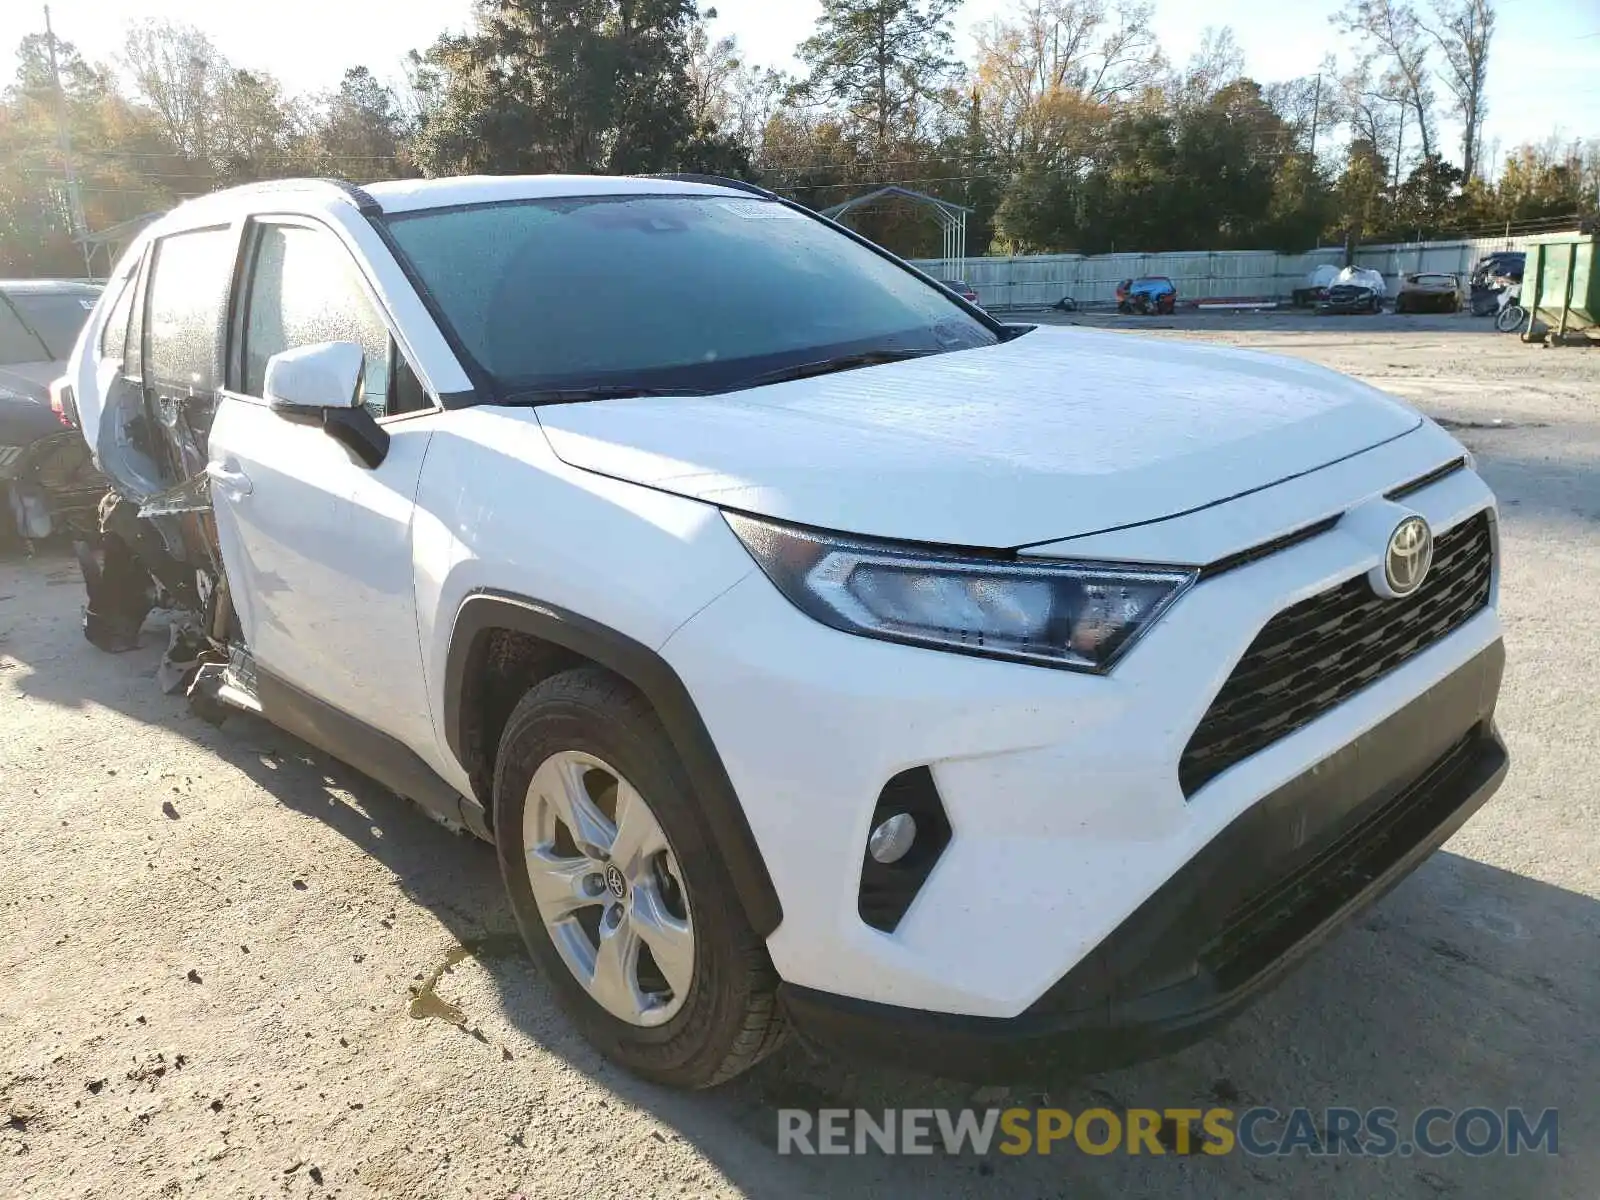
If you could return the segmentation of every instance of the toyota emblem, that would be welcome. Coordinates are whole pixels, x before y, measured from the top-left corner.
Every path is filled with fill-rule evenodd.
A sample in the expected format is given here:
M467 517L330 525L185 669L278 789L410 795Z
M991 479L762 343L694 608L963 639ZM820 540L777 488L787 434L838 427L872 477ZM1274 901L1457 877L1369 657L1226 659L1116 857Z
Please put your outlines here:
M1389 540L1384 562L1385 579L1396 598L1405 597L1416 591L1423 581L1432 563L1433 551L1433 533L1426 520L1419 516L1409 516L1394 529Z
M616 899L621 900L626 896L627 886L625 877L618 867L614 863L607 865L605 873L605 882L608 889Z

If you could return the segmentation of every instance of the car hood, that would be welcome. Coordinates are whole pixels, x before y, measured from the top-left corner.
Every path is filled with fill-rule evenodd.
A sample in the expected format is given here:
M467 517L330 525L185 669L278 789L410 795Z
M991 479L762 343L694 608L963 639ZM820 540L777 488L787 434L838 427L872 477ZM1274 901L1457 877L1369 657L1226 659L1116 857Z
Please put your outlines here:
M975 547L1017 547L1152 521L1222 501L1318 468L1404 434L1420 424L1418 414L1372 387L1311 364L1238 350L1080 329L1044 327L1002 344L705 397L624 399L541 407L538 416L558 457L573 466L759 516L868 536Z

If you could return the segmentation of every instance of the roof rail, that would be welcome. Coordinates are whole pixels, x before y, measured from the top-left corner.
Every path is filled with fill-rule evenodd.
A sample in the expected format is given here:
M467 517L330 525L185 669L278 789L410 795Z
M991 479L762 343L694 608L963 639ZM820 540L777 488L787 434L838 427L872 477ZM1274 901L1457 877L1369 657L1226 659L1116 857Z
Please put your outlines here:
M381 214L382 208L378 201L364 189L345 180L330 178L296 177L273 180L265 180L248 183L225 189L211 195L236 195L285 190L319 190L334 189L346 198L352 201L363 215L370 216Z
M776 199L777 195L769 190L758 185L739 179L711 174L670 172L639 175L638 178L659 179L719 186Z

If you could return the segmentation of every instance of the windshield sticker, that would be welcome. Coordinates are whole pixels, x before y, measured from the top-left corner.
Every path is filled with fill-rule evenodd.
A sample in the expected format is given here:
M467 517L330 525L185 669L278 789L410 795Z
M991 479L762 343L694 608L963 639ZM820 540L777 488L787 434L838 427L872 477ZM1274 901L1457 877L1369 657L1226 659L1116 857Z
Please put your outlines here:
M801 215L777 202L752 200L723 202L721 207L741 217L749 219L802 219Z
M79 298L80 307L87 311L92 311L95 306L96 300L89 298Z

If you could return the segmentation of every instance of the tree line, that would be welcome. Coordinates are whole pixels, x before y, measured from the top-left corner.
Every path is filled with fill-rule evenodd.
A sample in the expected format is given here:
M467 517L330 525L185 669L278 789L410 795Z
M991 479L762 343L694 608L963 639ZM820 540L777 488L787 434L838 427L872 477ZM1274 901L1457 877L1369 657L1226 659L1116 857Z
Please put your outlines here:
M711 36L714 13L689 0L478 0L471 30L410 53L397 73L350 66L337 88L320 95L292 95L270 73L230 62L203 30L158 20L133 26L113 63L90 63L68 42L31 34L18 46L16 75L0 97L0 274L82 274L74 227L98 231L225 185L298 174L369 180L473 172L704 172L744 177L819 209L891 183L968 206L968 254L1266 248L1296 253L1314 245L1480 232L1594 211L1600 186L1600 140L1520 145L1498 154L1482 140L1496 13L1491 0L1349 0L1332 22L1346 49L1310 77L1250 79L1231 29L1212 29L1187 63L1171 62L1153 32L1149 5L1108 0L1023 0L978 31L970 62L954 52L960 0L828 0L791 73L747 64L735 39ZM863 231L906 255L937 255L940 232L921 209L891 200L851 216ZM60 125L69 133L80 210L73 212Z

